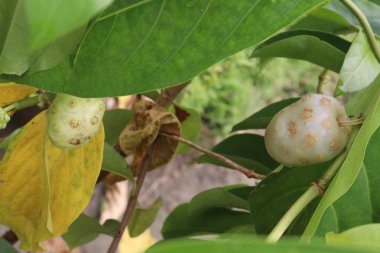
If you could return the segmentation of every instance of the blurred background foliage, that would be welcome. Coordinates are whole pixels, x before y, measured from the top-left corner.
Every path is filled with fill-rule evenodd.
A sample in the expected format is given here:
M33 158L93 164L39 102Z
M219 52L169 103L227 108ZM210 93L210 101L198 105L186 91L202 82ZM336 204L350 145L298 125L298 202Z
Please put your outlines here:
M194 78L192 82L182 94L179 100L181 105L192 108L201 114L203 124L214 134L218 136L226 136L230 131L232 126L261 108L267 104L275 102L279 100L300 95L308 92L315 91L322 68L310 63L302 61L282 58L275 58L265 62L260 62L256 59L250 59L250 54L253 50L245 50L214 65L201 74Z

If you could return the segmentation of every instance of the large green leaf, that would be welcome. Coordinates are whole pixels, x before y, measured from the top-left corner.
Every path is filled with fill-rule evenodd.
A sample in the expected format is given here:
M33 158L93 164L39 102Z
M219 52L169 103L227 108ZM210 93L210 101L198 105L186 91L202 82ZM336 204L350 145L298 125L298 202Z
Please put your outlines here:
M344 60L345 54L350 46L349 42L337 36L327 33L314 31L302 30L288 31L271 38L262 44L252 53L252 57L264 60L274 57L282 57L303 60L311 62L336 72L339 72Z
M260 234L268 234L290 207L309 187L310 183L319 179L327 167L329 163L325 163L316 165L290 168L286 167L279 171L271 174L258 185L252 192L249 198L251 212L257 233ZM316 206L317 201L302 213L292 227L287 232L291 234L301 234L308 222L312 213Z
M359 248L371 248L378 251L380 250L380 224L376 223L378 224L373 224L365 225L353 228L343 232L339 234L331 232L326 235L326 240L327 244L338 245L348 245Z
M380 72L380 65L374 55L363 32L359 32L352 44L347 54L340 72L340 80L336 92L338 95L348 92L353 92L365 88L373 82Z
M220 239L212 240L198 240L192 239L172 240L164 241L155 245L148 250L147 253L175 253L179 252L184 253L195 253L193 252L202 253L242 253L246 252L265 253L340 253L362 253L377 252L377 251L366 249L354 249L346 247L328 246L321 244L303 244L296 241L287 241L274 244L270 244L258 239L259 238L244 236L238 237L224 237Z
M48 69L57 65L63 61L77 46L84 32L84 27L79 27L62 37L51 41L46 45L36 51L31 52L29 47L30 45L30 25L25 14L26 4L33 2L28 0L7 0L1 2L0 15L0 74L9 74L20 75L26 72L31 73ZM40 18L45 19L46 15L39 14Z
M346 159L335 177L329 186L325 194L312 217L310 222L307 227L304 234L304 239L310 240L316 232L326 211L333 203L335 208L336 207L334 203L340 198L349 192L350 188L355 194L351 195L363 198L360 192L362 190L356 191L354 181L363 180L368 176L362 171L363 165L366 169L366 149L368 154L371 150L367 148L367 147L371 137L380 126L380 95L379 97L380 89L380 83L378 79L375 86L371 87L371 88L375 87L374 91L371 95L372 101L367 105L373 107L367 116L356 137L349 151ZM361 218L356 215L348 215L349 219L345 222L355 221L355 218ZM344 213L348 213L349 209L342 205L342 209L346 209ZM349 199L349 203L355 204L350 197L346 197ZM375 174L371 176L375 179ZM362 187L360 182L358 187ZM366 220L364 216L362 220ZM320 226L324 226L323 222ZM374 167L372 164L370 167ZM339 220L339 226L341 223Z
M300 98L289 98L291 99L286 99L269 105L250 116L234 126L232 130L233 131L252 129L265 129L268 125L271 120L276 113L285 107L297 101Z
M131 237L136 237L143 233L144 231L152 225L156 217L158 212L162 205L162 200L163 199L159 198L148 207L146 208L137 208L134 210L130 220L128 224L128 230Z
M271 158L264 147L264 140L263 136L252 134L241 134L237 135L234 135L227 138L217 145L211 150L222 155L249 169L249 167L260 173L264 173L266 174L278 166L278 163ZM212 157L206 155L202 155L198 160L198 162L203 163L209 163L221 166L230 167L219 160Z
M115 235L120 225L118 221L114 220L108 220L102 225L95 219L83 214L81 214L70 226L67 232L62 235L63 238L71 249L91 241L97 238L101 234L105 234L111 236Z
M52 91L87 97L102 97L137 93L178 84L190 79L214 63L243 49L261 42L307 13L327 2L323 0L278 1L250 0L231 1L225 0L203 0L186 2L182 1L154 0L150 1L120 1L121 9L111 12L97 20L90 28L81 44L74 61L67 60L57 67L29 76L18 78L7 77L6 79Z
M104 9L114 1L112 0L83 0L79 1L75 0L57 0L53 1L45 0L24 0L26 3L26 12L28 16L28 22L30 26L30 46L35 49L44 46L78 28L85 24L96 14Z

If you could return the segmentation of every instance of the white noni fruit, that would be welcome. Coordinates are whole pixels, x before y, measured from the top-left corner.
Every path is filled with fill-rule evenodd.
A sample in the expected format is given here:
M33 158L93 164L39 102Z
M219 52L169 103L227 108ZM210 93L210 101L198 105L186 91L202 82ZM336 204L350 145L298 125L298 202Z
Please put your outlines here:
M94 98L81 98L69 95L62 94L58 94L49 108L47 113L48 121L48 136L54 145L61 148L67 148L69 149L81 146L85 144L98 132L105 110L105 103L104 99Z
M319 163L330 160L339 154L346 146L352 127L340 125L339 122L349 121L349 118L345 111L344 107L338 100L331 96L316 94L309 94L278 112L273 118L266 129L265 138L265 145L268 152L273 159L282 164L290 166L299 166Z

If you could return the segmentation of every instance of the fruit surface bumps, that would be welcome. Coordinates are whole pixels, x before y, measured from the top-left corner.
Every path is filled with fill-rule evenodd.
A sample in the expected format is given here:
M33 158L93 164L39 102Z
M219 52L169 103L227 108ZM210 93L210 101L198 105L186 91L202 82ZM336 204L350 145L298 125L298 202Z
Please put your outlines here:
M48 110L48 136L54 145L61 148L73 148L81 146L85 144L96 134L100 127L105 110L105 103L104 99L94 98L81 98L69 95L62 94L58 94L51 105Z
M267 127L265 135L265 145L268 152L273 159L282 164L290 166L299 166L319 163L330 160L339 154L346 146L351 129L351 126L343 126L338 123L350 120L345 111L344 106L336 99L330 96L318 94L308 94L296 102L284 108L275 115Z

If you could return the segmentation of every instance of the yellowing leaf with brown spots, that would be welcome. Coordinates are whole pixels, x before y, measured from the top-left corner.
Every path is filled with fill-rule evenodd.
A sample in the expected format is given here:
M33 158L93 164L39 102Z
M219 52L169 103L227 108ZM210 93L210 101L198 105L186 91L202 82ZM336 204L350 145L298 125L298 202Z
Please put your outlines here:
M38 90L36 89L28 86L20 85L13 83L0 83L0 107L4 106L25 98Z
M70 224L75 220L87 205L93 192L94 187L101 168L104 138L103 126L90 142L84 146L69 150L57 148L51 143L46 134L46 111L38 115L25 126L11 143L0 165L0 223L10 227L17 235L21 242L21 248L31 251L40 249L40 242L50 239L65 232Z

